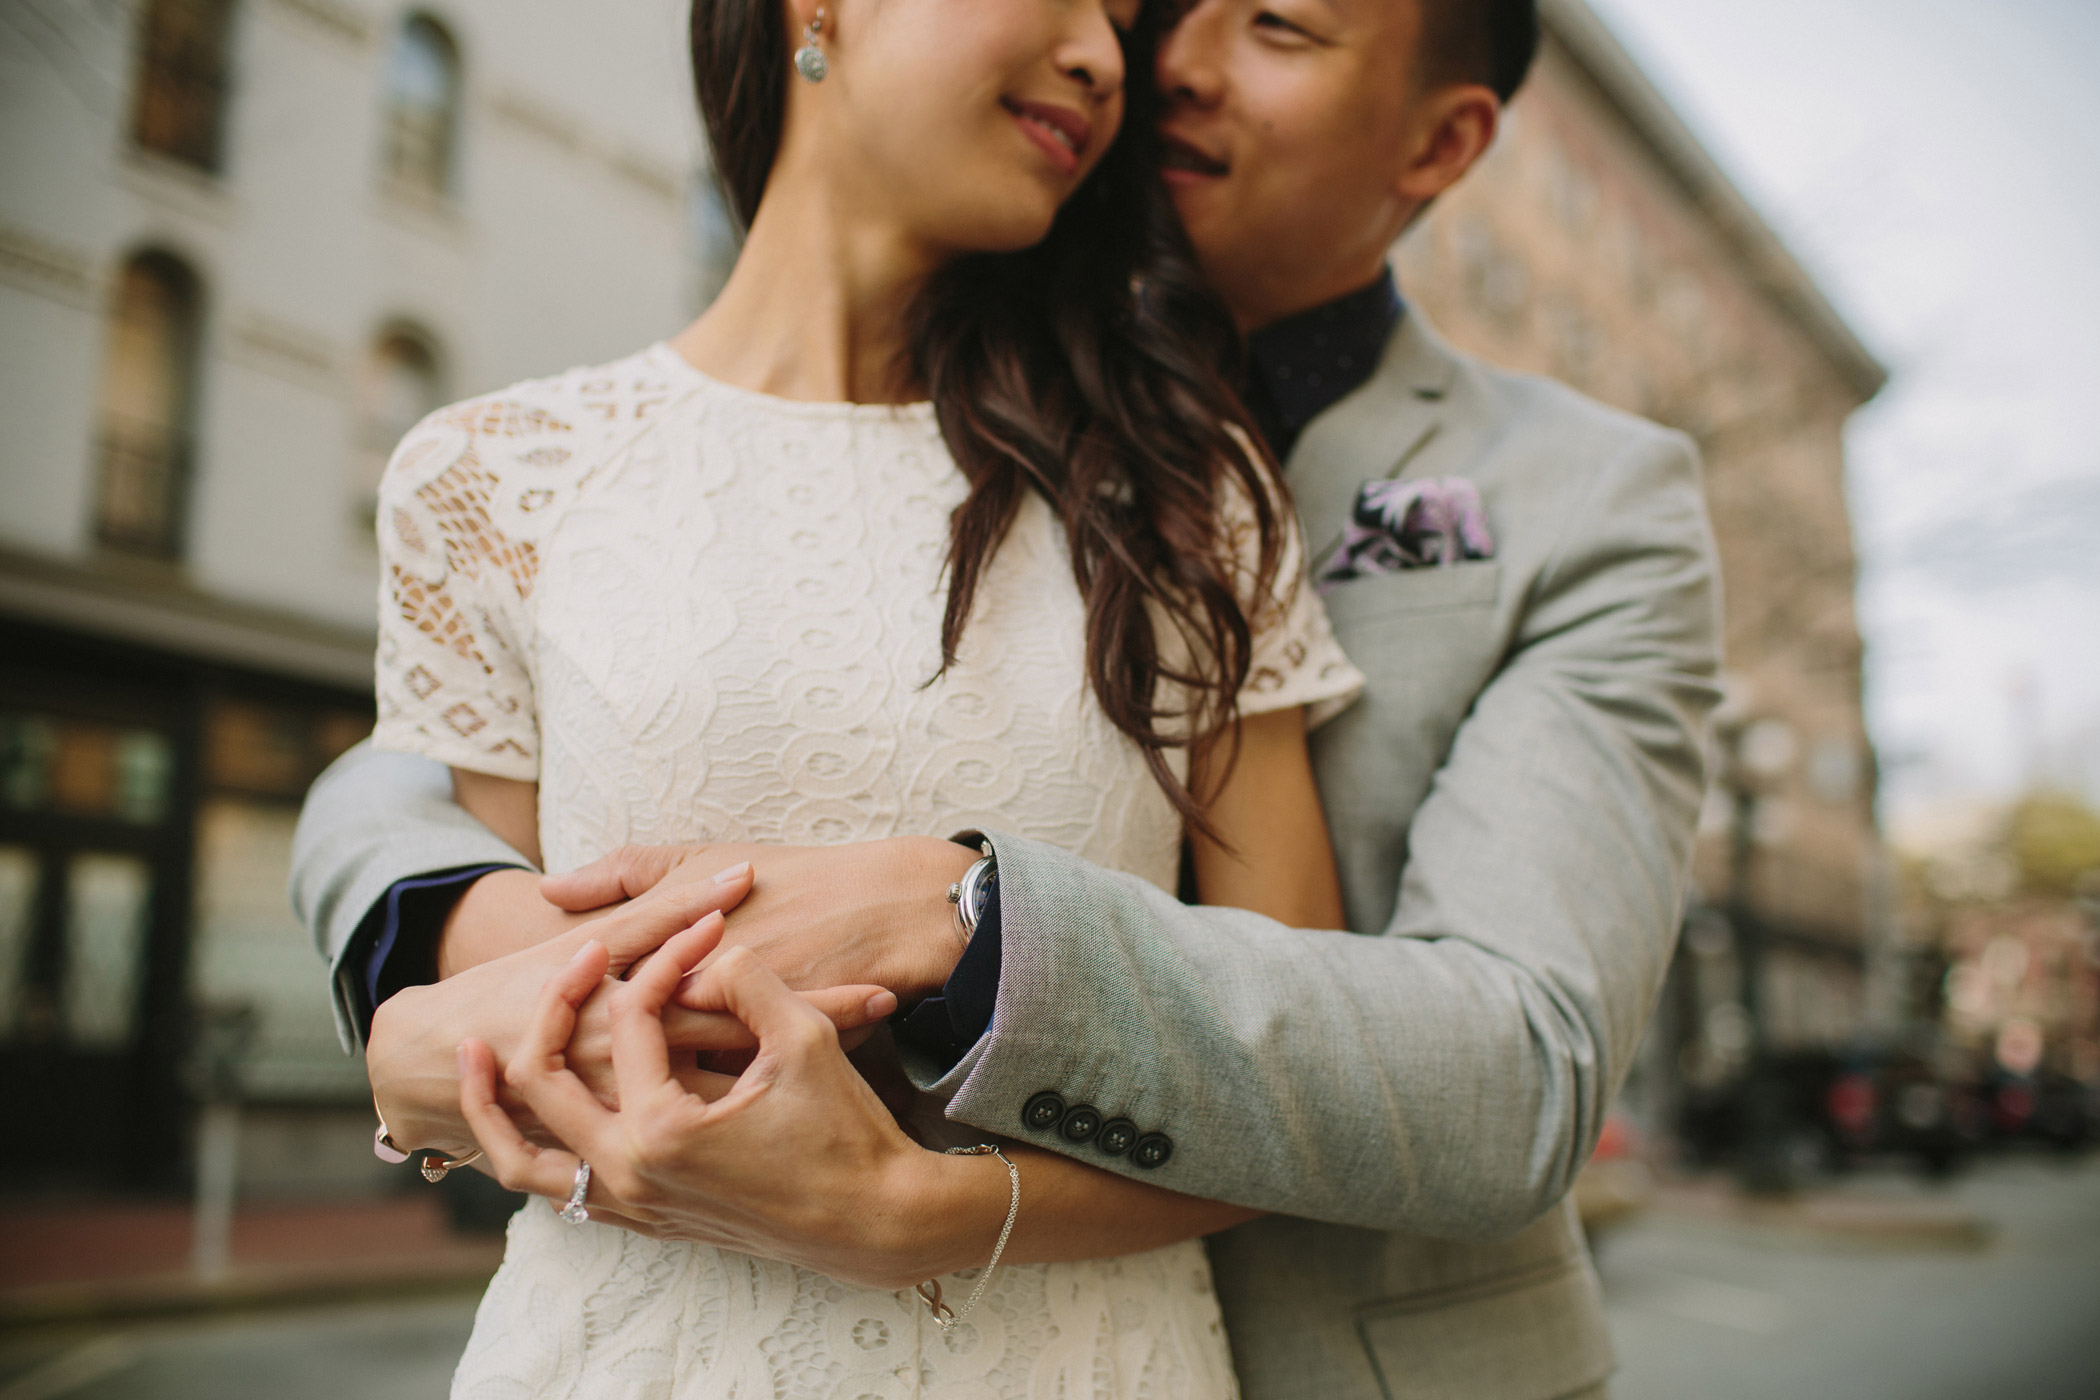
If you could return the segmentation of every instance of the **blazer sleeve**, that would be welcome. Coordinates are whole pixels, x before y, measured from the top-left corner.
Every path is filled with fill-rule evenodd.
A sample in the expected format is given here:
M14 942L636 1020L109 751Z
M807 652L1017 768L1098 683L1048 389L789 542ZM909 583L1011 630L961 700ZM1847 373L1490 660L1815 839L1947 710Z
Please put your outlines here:
M947 1073L920 1082L953 1095L949 1116L1188 1194L1338 1223L1466 1240L1506 1236L1553 1207L1586 1161L1651 1012L1674 947L1704 779L1705 726L1719 695L1716 561L1690 444L1659 432L1645 435L1597 473L1537 577L1506 662L1478 697L1412 822L1395 914L1378 935L1292 929L1244 911L1184 906L1141 881L1099 870L1045 845L998 835L1004 968L992 1029ZM1128 1128L1086 1136L1081 1104ZM1160 1136L1149 1154L1127 1149L1132 1134Z
M311 931L328 971L338 1033L347 1053L360 1051L357 978L362 973L356 936L370 909L398 881L439 871L480 864L532 865L453 801L447 766L429 758L375 749L368 740L350 749L326 770L310 789L295 832L289 895L297 916Z

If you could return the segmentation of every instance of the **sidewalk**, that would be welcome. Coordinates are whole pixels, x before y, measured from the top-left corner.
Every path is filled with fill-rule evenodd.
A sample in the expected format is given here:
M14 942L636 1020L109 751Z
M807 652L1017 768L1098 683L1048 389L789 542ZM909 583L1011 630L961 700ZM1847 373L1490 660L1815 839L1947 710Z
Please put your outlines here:
M1948 1194L1900 1178L1826 1179L1791 1195L1776 1197L1747 1196L1725 1175L1669 1181L1658 1186L1648 1205L1658 1215L1758 1230L1775 1230L1840 1247L1912 1250L1976 1251L1989 1247L1998 1229L1990 1220L1963 1207Z
M381 1200L244 1207L236 1213L228 1271L213 1279L200 1278L190 1271L191 1215L185 1204L82 1201L0 1209L0 1328L61 1321L158 1314L468 1287L485 1282L502 1259L501 1236L463 1236L450 1231L440 1198L428 1193Z

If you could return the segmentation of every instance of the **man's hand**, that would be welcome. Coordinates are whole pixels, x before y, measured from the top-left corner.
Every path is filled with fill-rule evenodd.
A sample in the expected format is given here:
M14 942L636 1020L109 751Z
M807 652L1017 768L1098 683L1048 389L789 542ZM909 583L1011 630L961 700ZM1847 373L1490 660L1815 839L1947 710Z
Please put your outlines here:
M736 908L722 946L749 948L791 987L804 990L848 984L882 985L909 1003L941 989L962 950L945 893L977 857L967 847L937 838L912 836L836 847L776 847L749 845L628 846L575 871L542 879L539 892L547 902L574 913L595 909L672 884L696 881L733 862L749 862L755 870L755 888Z
M505 1061L522 1041L543 985L588 941L607 949L606 984L585 1002L571 1061L582 1081L613 1103L618 1098L610 1063L610 996L617 975L699 919L736 906L752 888L749 868L735 865L716 878L676 880L562 936L476 966L434 985L406 989L385 1001L373 1017L366 1062L376 1105L394 1140L411 1148L461 1146L473 1136L460 1118L457 1047L463 1039L478 1039ZM730 1015L673 1008L665 1018L665 1034L678 1050L748 1050L754 1043L748 1031ZM806 1001L843 1031L877 1022L895 1010L895 998L879 985L833 986L807 993Z
M739 1077L707 1076L696 1086L673 1074L663 1020L673 995L722 937L722 920L713 915L670 941L613 993L614 1057L621 1109L608 1110L573 1070L573 1040L581 1008L602 986L607 950L589 942L545 984L529 1032L503 1077L573 1151L535 1146L522 1136L497 1100L495 1057L477 1040L460 1045L461 1108L502 1184L558 1200L568 1198L581 1160L593 1168L587 1205L593 1218L660 1237L694 1240L797 1264L845 1281L895 1290L983 1259L1010 1202L1007 1175L994 1160L943 1156L913 1144L842 1052L835 1029L745 949L726 949L691 980L695 1000L730 1013L756 1036L758 1054Z

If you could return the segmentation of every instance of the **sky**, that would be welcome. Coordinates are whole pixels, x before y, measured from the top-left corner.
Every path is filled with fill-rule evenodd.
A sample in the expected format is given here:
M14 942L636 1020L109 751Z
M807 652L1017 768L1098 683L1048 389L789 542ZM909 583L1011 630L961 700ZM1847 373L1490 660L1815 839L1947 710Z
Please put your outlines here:
M1895 830L1975 798L2001 798L2033 785L2069 786L2100 802L2100 0L1590 0L1892 372L1891 384L1850 425L1848 487L1862 562L1859 608L1868 649L1868 721L1884 766L1883 814Z

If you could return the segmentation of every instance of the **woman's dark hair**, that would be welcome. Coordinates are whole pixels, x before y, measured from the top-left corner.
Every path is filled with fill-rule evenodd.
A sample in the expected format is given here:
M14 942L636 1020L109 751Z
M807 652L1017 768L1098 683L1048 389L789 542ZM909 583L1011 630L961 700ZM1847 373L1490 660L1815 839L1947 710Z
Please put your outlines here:
M942 663L952 664L986 568L1031 489L1061 517L1086 610L1087 678L1107 718L1140 746L1150 770L1187 822L1207 830L1201 810L1167 765L1166 753L1231 724L1251 664L1251 614L1269 595L1283 550L1283 485L1233 389L1241 346L1229 314L1201 277L1157 170L1157 96L1148 79L1165 6L1150 2L1124 44L1128 78L1122 134L1037 245L1019 252L965 255L932 278L913 306L909 366L932 400L945 441L971 489L952 517ZM755 215L781 139L790 54L782 0L693 0L690 43L696 90L718 173L735 216L747 226ZM1224 503L1229 491L1248 500L1255 538L1235 541Z

